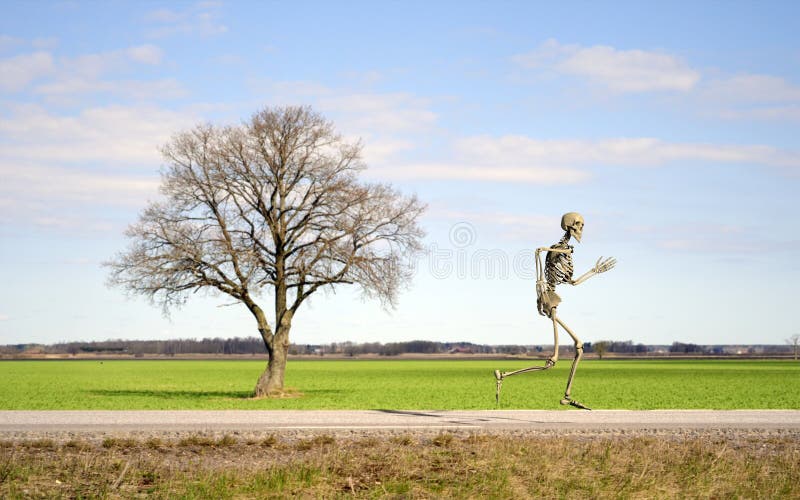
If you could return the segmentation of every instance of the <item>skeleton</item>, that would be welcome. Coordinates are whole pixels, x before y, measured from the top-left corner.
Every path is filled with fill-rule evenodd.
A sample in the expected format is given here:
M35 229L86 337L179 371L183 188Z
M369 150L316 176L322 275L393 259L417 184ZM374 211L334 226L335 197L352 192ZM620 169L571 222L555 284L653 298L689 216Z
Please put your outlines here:
M557 307L561 301L554 288L560 284L579 285L595 275L606 272L615 266L617 259L600 257L592 268L577 279L573 279L573 263L572 256L573 248L569 243L571 237L580 243L584 226L584 218L579 214L572 211L563 215L560 226L566 232L558 243L550 247L537 248L535 254L537 277L536 289L537 293L537 307L539 314L548 317L552 320L554 337L554 351L552 356L548 358L543 366L533 366L509 372L495 370L496 386L496 401L498 405L503 380L507 377L528 372L546 370L555 366L559 356L558 333L559 325L569 334L574 343L575 353L566 387L564 398L560 400L560 404L589 410L590 408L571 398L572 383L579 362L583 353L583 344L570 328L557 316ZM544 268L541 263L542 251L547 251Z

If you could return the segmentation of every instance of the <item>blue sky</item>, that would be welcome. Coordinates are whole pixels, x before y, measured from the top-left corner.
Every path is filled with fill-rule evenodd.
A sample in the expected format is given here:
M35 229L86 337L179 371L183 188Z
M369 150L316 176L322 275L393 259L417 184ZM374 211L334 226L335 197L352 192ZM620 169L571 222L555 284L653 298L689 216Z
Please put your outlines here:
M255 322L245 310L220 297L197 297L165 319L158 307L105 286L106 272L100 264L125 247L124 230L157 192L162 161L157 150L173 134L201 122L238 123L263 106L306 104L331 119L344 136L363 140L367 181L387 182L426 201L427 256L419 260L413 284L390 313L346 288L314 297L294 319L293 342L444 340L486 343L551 344L550 322L536 314L530 249L558 241L562 213L576 210L586 217L585 235L574 256L580 274L601 255L617 257L618 267L577 287L561 288L560 315L584 341L610 339L649 343L779 343L800 330L794 309L800 279L797 196L800 178L800 8L796 2L575 3L487 2L3 2L0 23L0 309L0 344L117 338L226 337L255 335Z

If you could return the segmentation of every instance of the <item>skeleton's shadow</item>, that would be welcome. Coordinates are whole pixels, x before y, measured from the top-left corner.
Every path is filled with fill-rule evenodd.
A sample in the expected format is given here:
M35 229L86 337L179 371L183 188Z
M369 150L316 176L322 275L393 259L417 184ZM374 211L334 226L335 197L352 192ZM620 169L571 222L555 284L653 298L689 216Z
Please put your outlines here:
M428 413L409 411L398 410L384 409L377 409L374 411L391 414L411 416L428 417L442 418L443 415L439 415Z
M413 416L420 417L428 417L441 418L451 416L444 414L446 415L428 413L411 411L396 410L384 409L378 409L374 411L385 413L399 415ZM467 421L464 421L456 419L448 420L448 423L459 424L467 424L471 422ZM478 418L473 421L487 422L492 419Z

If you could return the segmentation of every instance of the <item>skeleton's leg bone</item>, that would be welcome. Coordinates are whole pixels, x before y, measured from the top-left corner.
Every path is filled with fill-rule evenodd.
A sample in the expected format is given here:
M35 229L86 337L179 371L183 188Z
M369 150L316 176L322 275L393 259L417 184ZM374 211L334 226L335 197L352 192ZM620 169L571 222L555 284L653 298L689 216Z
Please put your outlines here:
M559 320L558 320L556 312L556 308L555 307L550 310L550 316L553 322L554 342L554 351L552 356L549 361L551 361L553 365L557 362L559 356L558 327ZM567 328L567 331L571 336L572 334Z
M495 376L499 381L507 377L514 375L532 371L540 371L548 369L555 365L555 362L551 359L547 359L544 366L533 366L509 372L500 372L499 370L495 370Z
M555 362L551 358L546 361L544 366L534 366L521 369L510 372L500 372L500 370L495 370L494 373L496 380L496 404L499 404L500 393L503 379L510 376L527 372L536 371L540 371L548 369L554 366Z
M495 370L494 373L496 380L496 406L500 407L499 406L499 402L500 394L502 386L503 377L499 370Z
M551 312L551 317L553 322L554 340L554 352L552 356L546 360L545 366L535 366L521 369L509 372L500 372L499 370L495 370L495 376L498 381L510 376L531 371L539 371L548 369L555 365L558 360L558 352L559 348L558 341L558 325L561 321L556 318L555 308L553 308Z
M565 393L565 398L570 398L571 388L574 376L579 362L582 357L583 351L583 347L581 344L580 346L576 345L575 349L576 353L574 358L572 364L569 376Z
M500 393L503 379L510 376L527 372L536 371L540 371L548 369L554 366L558 359L558 325L555 310L555 308L553 308L550 315L553 321L554 337L554 353L551 357L547 359L544 366L533 366L509 372L500 372L500 370L495 370L494 373L496 381L496 404L499 404Z
M575 356L573 360L565 393L567 400L570 396L572 382L579 362L582 357L583 351L583 344L565 323L561 319L557 319L557 321L573 339L575 347Z
M576 345L579 344L583 345L582 344L581 342L574 333L560 318L554 317L554 324L556 321L570 336L573 340ZM554 316L555 316L555 310L554 312Z
M564 322L559 319L555 319L567 332L573 339L575 346L575 356L572 363L570 373L567 384L564 398L559 402L563 405L569 405L588 410L591 409L574 400L570 397L572 384L577 367L583 353L583 344Z

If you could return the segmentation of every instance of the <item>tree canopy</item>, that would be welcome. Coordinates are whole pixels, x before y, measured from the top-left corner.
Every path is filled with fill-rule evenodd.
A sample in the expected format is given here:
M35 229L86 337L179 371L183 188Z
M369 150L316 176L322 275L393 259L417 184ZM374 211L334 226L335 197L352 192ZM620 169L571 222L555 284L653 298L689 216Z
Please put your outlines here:
M193 292L208 291L227 295L243 303L254 316L269 356L268 368L256 387L257 396L282 390L291 321L301 304L318 289L345 284L357 284L366 296L380 299L386 306L393 306L401 289L410 282L414 258L421 250L423 231L417 222L426 207L414 196L404 196L388 184L359 182L358 173L364 169L360 142L349 142L335 132L333 124L307 107L265 108L240 125L222 127L205 124L177 134L161 150L168 165L162 173L161 200L150 203L126 232L130 246L108 264L111 270L110 282L135 294L145 295L168 310L185 302ZM271 320L259 302L265 290L274 298L274 313Z

